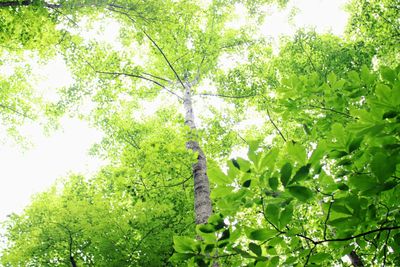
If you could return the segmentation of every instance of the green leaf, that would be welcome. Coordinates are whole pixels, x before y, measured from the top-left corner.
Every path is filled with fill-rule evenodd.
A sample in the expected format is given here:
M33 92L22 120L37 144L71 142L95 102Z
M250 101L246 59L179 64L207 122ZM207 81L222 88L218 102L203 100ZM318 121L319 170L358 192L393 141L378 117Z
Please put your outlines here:
M215 244L207 244L204 249L204 252L209 253L215 248Z
M264 241L272 237L278 233L274 230L270 229L258 229L253 231L247 236L252 240Z
M246 188L250 187L251 183L251 179L247 180L241 185Z
M278 178L276 177L270 177L268 181L269 185L273 191L276 191L278 187Z
M385 181L395 172L396 168L396 164L395 160L391 157L389 157L384 154L380 152L375 154L372 160L371 165L371 169L374 174L379 180L380 182L384 182Z
M276 148L272 148L269 152L265 154L259 164L261 165L257 168L260 170L262 170L266 168L271 169L273 169L276 160L279 152L280 151Z
M337 77L334 72L330 72L327 77L327 79L329 83L330 84L332 85L336 83L337 79Z
M319 264L320 263L321 263L329 259L331 259L331 255L329 253L325 253L321 252L322 253L317 253L311 256L309 260L310 262Z
M196 247L196 243L192 238L184 236L175 236L173 237L174 247L175 251L181 253L185 253L194 252Z
M232 183L232 180L224 173L223 173L219 167L213 167L209 169L207 173L208 173L208 177L210 178L210 181L219 185L224 185Z
M305 148L299 143L292 142L288 142L287 144L287 148L288 156L292 158L296 161L301 164L304 164L306 161L307 156Z
M230 231L231 230L227 229L223 231L221 237L217 240L220 241L221 241L229 238L230 236Z
M303 202L306 202L313 197L314 193L309 189L305 187L301 186L290 186L286 188L289 190L289 193L299 200Z
M174 253L170 259L169 260L173 262L178 262L185 261L195 256L197 254L191 253Z
M331 133L333 138L336 139L336 143L341 146L345 146L347 137L346 138L346 134L343 125L338 123L336 123L332 125L332 128Z
M278 267L279 265L279 260L280 260L279 256L275 256L271 258L268 262L268 267Z
M329 157L335 159L340 158L348 154L346 151L336 150L331 150L333 151L329 152Z
M333 210L337 212L349 215L352 215L353 214L346 206L337 204L335 203L334 202L332 206L332 210Z
M203 224L198 226L199 231L203 232L204 233L212 233L216 231L215 227L213 225L209 224Z
M289 224L292 218L293 214L293 206L292 204L288 204L283 211L281 211L279 219L279 223L280 227L281 228L285 227L288 223Z
M395 81L396 77L396 72L393 70L387 67L382 67L380 70L382 77L386 80L392 83Z
M368 175L355 175L349 177L349 182L347 183L351 186L350 187L357 189L361 191L364 191L374 187L377 185L377 181L375 177Z
M328 225L329 224L336 227L342 227L347 228L345 227L350 226L351 219L354 218L351 216L347 216L349 217L343 217L336 219L328 221Z
M280 171L281 177L281 183L285 186L287 185L289 180L291 176L292 170L292 165L288 162L286 163L285 163L281 169L281 173Z
M303 166L298 170L294 176L290 181L288 184L292 184L303 180L307 179L311 165L312 164L308 164L304 166Z
M349 145L348 149L349 153L350 153L358 149L360 146L363 139L363 137L356 137L358 138L354 138Z
M252 252L258 256L261 256L262 254L262 250L260 246L259 245L252 242L250 243L249 244L249 248Z
M235 159L231 159L232 163L236 168L240 170L240 166L237 160Z
M247 252L237 247L234 247L233 250L238 253L244 258L253 258L255 257L251 255Z
M398 111L390 110L392 111L388 111L383 114L382 119L390 119L394 118L398 115L400 114Z
M270 221L275 225L278 225L279 220L280 208L278 205L279 204L268 204L266 207L265 211L265 215L268 219Z

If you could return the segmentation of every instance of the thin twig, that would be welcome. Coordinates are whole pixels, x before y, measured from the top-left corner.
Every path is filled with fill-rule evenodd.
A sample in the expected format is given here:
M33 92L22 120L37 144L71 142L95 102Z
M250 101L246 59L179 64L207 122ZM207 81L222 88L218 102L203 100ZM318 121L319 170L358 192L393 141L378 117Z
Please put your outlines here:
M150 37L145 30L141 30L152 43L162 55L165 60L169 66L182 86L184 90L186 88L180 77L177 73L174 68L171 64L167 57L163 51L154 40Z
M17 110L16 109L9 106L8 106L1 104L0 103L0 107L6 109L7 109L11 111L16 114L25 118L27 118L31 120L35 120L33 118L28 115L24 113L22 113Z
M331 212L331 208L333 204L334 200L334 196L332 194L329 206L328 211L324 224L323 237L325 241L326 239L326 233L327 227L327 223L330 217Z
M179 99L183 101L183 98L174 92L169 89L165 86L159 82L144 76L135 74L120 72L116 72L100 71L95 69L93 65L89 62L85 60L85 61L96 73L103 74L119 76L125 76L142 79L148 81L149 81L157 85L168 92L174 95Z
M208 93L205 93L201 94L196 94L199 96L209 96L225 98L232 98L237 99L244 98L248 98L257 96L257 94L242 95L236 96L232 95L216 94Z
M346 113L342 112L329 108L322 107L313 105L308 105L308 107L329 111L334 113L342 115L347 117L350 118L354 119L354 117Z
M310 258L313 251L316 247L316 244L314 244L314 245L310 250L310 251L307 256L306 261L304 265L305 266L307 266L308 263Z
M286 138L284 136L273 120L272 120L268 107L266 107L266 109L269 121L271 122L274 127L278 132L284 141L285 142L287 142Z

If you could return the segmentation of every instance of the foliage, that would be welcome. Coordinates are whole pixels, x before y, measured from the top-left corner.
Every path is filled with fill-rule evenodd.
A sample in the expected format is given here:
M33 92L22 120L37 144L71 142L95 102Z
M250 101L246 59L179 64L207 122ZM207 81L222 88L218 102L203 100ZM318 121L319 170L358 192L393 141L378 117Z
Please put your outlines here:
M376 50L377 54L384 64L395 67L398 63L400 53L398 44L400 40L400 23L398 19L400 15L400 5L398 1L394 0L375 1L367 0L360 1L352 1L348 8L351 12L351 17L348 26L348 33L350 38L359 40L373 46Z
M216 262L236 266L247 262L250 266L315 265L340 263L342 257L356 250L363 260L378 265L399 265L400 259L395 252L398 247L398 234L400 216L396 200L399 195L399 120L399 97L400 67L395 70L383 67L376 73L359 72L360 80L372 88L361 107L351 109L350 114L355 117L349 122L344 124L332 124L326 136L317 140L315 148L309 143L299 143L292 140L280 145L276 144L273 148L258 147L258 142L252 142L248 151L248 160L240 158L229 160L226 174L218 168L210 170L210 178L215 187L212 193L217 213L210 219L208 224L197 226L196 231L203 240L174 239L176 253L172 259L176 261L190 259L191 264L206 265ZM350 84L356 82L350 79L345 82Z
M400 265L399 250L400 215L397 200L399 196L400 69L397 65L398 4L394 1L355 1L349 6L351 21L346 38L300 30L291 38L283 38L277 55L266 40L254 37L254 24L235 29L227 27L236 5L249 8L249 13L260 15L265 1L172 1L61 1L55 5L44 1L1 2L0 22L5 28L0 34L5 47L2 55L8 53L18 56L20 51L31 50L47 61L56 52L63 55L74 77L74 86L62 89L62 99L56 106L46 107L32 92L26 66L1 79L0 116L2 124L15 125L25 122L21 118L38 114L36 106L49 116L57 116L65 112L74 113L86 119L105 133L105 138L92 149L92 153L110 159L111 163L90 179L75 174L35 198L21 215L12 214L5 224L7 245L1 256L3 266L183 266L207 266L217 264L231 266L322 266L342 264L344 256L378 265ZM186 150L184 143L189 140L198 140L208 156L210 184L214 210L207 224L194 226L192 168L199 155ZM209 107L199 111L202 123L198 131L189 131L180 112L184 90L189 84L192 89L196 105ZM110 22L122 26L114 43L101 40L102 26ZM223 56L237 57L238 63L226 69L220 66ZM229 159L229 154L245 147L248 154ZM245 125L255 114L263 118L257 125ZM219 102L203 101L218 96ZM90 110L80 109L90 101Z

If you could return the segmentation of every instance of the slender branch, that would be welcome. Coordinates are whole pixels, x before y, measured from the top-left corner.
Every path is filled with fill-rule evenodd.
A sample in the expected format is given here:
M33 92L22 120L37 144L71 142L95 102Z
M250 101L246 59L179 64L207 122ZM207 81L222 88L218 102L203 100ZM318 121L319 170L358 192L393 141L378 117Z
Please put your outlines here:
M174 92L169 89L165 86L159 82L144 76L135 74L120 72L116 72L100 71L95 69L93 65L89 62L85 60L85 61L92 69L94 71L97 73L102 74L112 75L119 76L125 76L142 79L153 83L157 85L168 92L174 95L179 99L183 101L183 98Z
M284 141L285 142L287 142L286 138L284 136L280 130L272 119L268 108L266 108L267 113L269 121L271 122L274 127L278 132Z
M322 107L313 105L308 105L308 107L315 108L315 109L319 109L333 112L334 113L342 115L347 117L350 118L354 119L354 117L346 113L342 112L329 108Z
M183 87L184 90L185 86L177 73L173 67L163 51L153 39L148 35L146 31L142 29L142 31L146 36L152 43L162 55L165 60L169 66L170 68L174 73L176 77L180 83ZM109 10L125 15L132 23L135 23L135 20L126 12L121 11L110 8ZM163 86L164 89L178 97L179 99L183 101L183 98L179 96L175 93ZM151 81L155 82L154 80ZM159 78L161 77L156 77Z
M162 55L165 60L169 66L170 68L174 73L176 77L182 86L184 90L185 88L185 86L179 75L177 73L174 68L171 64L167 57L163 51L154 40L150 37L145 30L141 30L152 43Z
M249 144L239 133L235 132L240 139L247 145L249 145Z
M332 194L329 206L328 211L324 224L323 237L325 241L326 239L326 233L327 227L327 223L330 217L331 212L331 208L333 204L334 200L334 196Z
M140 75L128 73L120 72L98 71L100 70L95 69L93 65L89 62L85 60L85 61L91 68L91 69L97 73L101 74L105 74L119 76L125 76L142 79L148 81L149 81L163 88L165 88L166 87L162 84L154 80Z
M315 243L314 245L310 250L307 256L306 261L304 265L305 266L307 266L308 263L312 253L316 247L317 246Z
M261 197L262 205L262 213L265 220L277 231L282 234L282 233L286 233L282 231L270 221L267 217L265 213L265 202L263 197Z
M383 264L383 266L386 266L387 254L388 249L387 246L388 241L391 231L390 229L387 234L387 237L386 237L383 249L384 249Z
M151 188L153 189L164 188L173 187L181 185L185 183L192 178L192 173L189 177L180 182L173 184L156 187Z
M311 65L313 70L316 72L318 72L312 60L310 55L308 54L303 45L302 39L300 37L299 41L300 45L308 60Z
M150 77L164 81L170 83L171 83L173 82L169 80L165 78L164 78L148 73L145 72L141 74L145 75L150 76Z
M131 260L134 255L134 254L140 247L143 241L148 237L149 237L152 232L158 228L161 228L160 225L157 225L156 225L147 232L139 241L135 247L131 252L130 255L129 260ZM161 225L162 226L166 227L169 226L172 221L175 217L171 217L164 225Z
M196 94L199 96L209 96L225 98L230 98L237 99L244 98L248 98L257 96L257 94L242 95L236 96L232 95L216 94L208 93L205 93L201 94Z
M362 233L352 236L345 238L337 238L320 240L316 241L311 238L301 234L296 234L296 236L298 236L310 241L314 244L319 244L329 242L338 242L349 241L357 238L366 236L373 233L380 233L384 231L388 231L400 229L400 226L395 226L391 227L384 227L372 230Z
M7 109L10 111L11 111L16 114L25 118L27 118L31 120L35 120L33 118L24 113L22 113L17 110L16 109L9 106L8 106L1 104L0 103L0 108Z

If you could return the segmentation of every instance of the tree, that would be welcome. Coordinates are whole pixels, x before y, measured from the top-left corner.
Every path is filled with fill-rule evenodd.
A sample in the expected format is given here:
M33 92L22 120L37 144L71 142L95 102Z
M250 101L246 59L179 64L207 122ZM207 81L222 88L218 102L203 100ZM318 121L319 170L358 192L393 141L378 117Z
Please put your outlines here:
M299 31L294 37L283 40L279 54L273 55L271 47L265 40L253 38L254 28L250 27L235 30L225 27L236 1L213 1L207 4L193 1L93 2L66 1L55 5L42 2L38 5L47 12L65 12L77 20L85 16L89 22L100 17L117 21L122 25L119 44L99 42L93 37L68 34L60 48L75 77L75 85L63 91L64 97L58 108L67 112L77 102L90 98L95 104L90 112L81 114L106 132L106 137L93 151L113 159L112 164L91 180L73 177L60 194L54 189L38 197L24 214L10 218L7 236L10 243L2 259L5 264L43 264L96 265L192 265L205 266L223 264L231 266L303 266L343 264L343 256L347 255L355 267L369 262L380 265L399 265L399 257L393 252L399 249L399 215L397 205L399 178L399 67L371 64L374 56L391 63L386 57L394 46L374 37L364 43L356 38L341 39L328 34L318 35L314 32ZM222 109L211 108L215 115L207 119L199 130L195 124L193 99L198 96L224 98L222 103L236 111L225 114ZM266 118L258 130L236 131L232 126L254 113ZM244 63L233 66L226 71L219 67L219 60L224 53L242 58ZM229 153L237 147L247 147L247 155L229 159ZM162 107L150 115L138 111L158 101ZM33 8L33 2L23 1L13 5L19 8ZM194 191L188 190L187 183L194 175ZM196 227L192 222L192 203L194 199ZM207 80L216 87L202 90ZM375 55L374 41L379 41L379 53ZM259 1L244 1L253 8ZM61 213L57 203L66 203ZM56 206L45 207L49 201ZM30 236L34 237L32 242L26 242ZM355 3L352 12L358 13ZM210 159L207 171L206 156ZM111 231L104 229L112 224Z
M376 53L378 57L384 65L389 65L393 67L397 66L399 58L399 52L398 45L400 38L400 25L398 18L400 15L400 7L398 1L387 0L383 1L366 1L352 1L348 8L351 12L351 17L348 26L348 36L352 39L356 39L371 45L376 49Z

